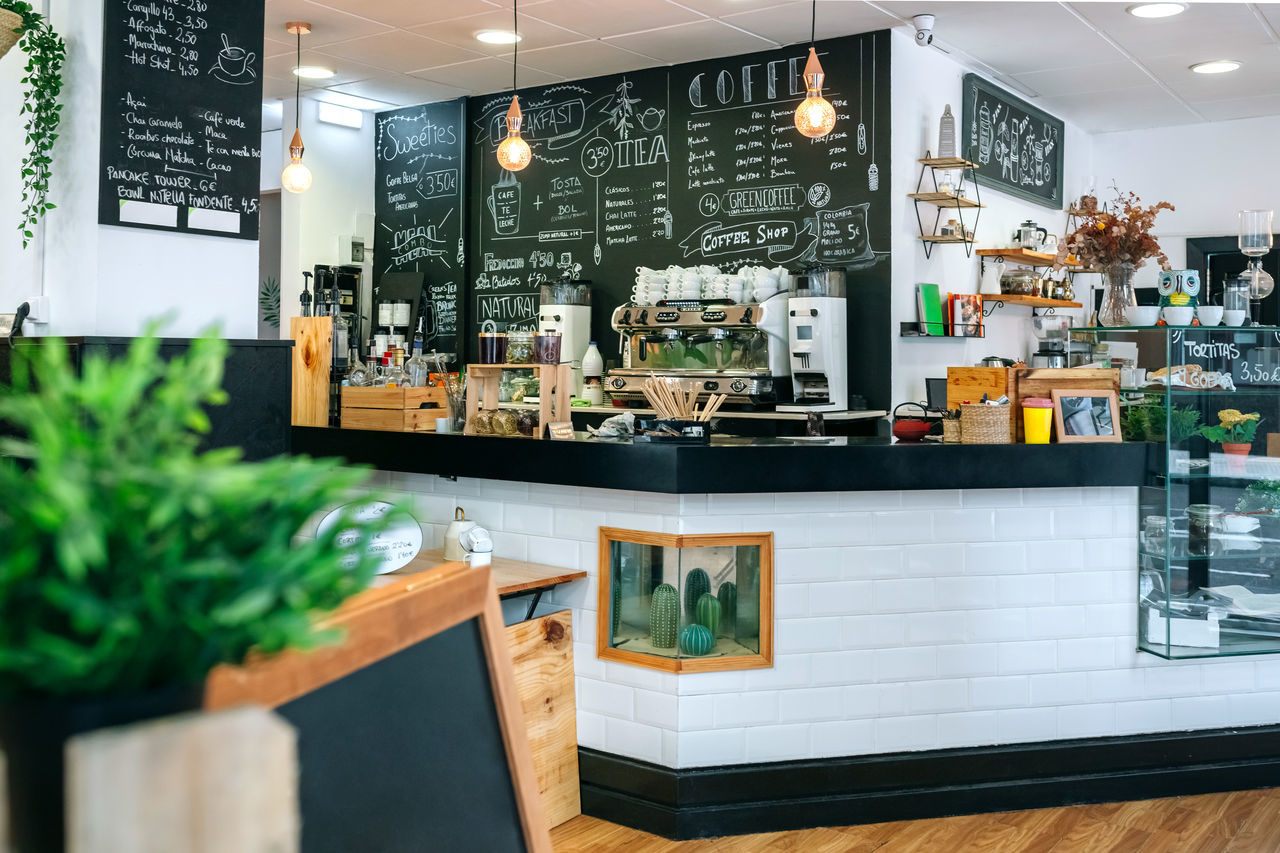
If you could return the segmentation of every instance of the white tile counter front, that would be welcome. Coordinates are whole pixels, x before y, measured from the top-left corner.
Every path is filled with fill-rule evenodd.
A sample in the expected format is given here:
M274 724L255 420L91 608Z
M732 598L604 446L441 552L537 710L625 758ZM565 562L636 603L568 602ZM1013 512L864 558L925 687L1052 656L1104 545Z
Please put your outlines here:
M683 768L1264 724L1280 721L1280 656L1170 662L1136 651L1136 488L1030 489L697 495L680 496L486 480L450 480L423 474L378 473L375 483L412 496L433 548L457 506L492 531L498 555L585 570L589 578L556 588L552 603L573 609L579 745L675 768ZM772 669L678 675L596 659L597 528L603 526L676 533L773 531L776 546L775 665Z

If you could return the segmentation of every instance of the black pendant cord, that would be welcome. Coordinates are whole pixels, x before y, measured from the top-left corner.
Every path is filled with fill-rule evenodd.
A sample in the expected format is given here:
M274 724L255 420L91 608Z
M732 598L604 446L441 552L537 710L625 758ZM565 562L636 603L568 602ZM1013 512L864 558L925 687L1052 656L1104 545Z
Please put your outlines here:
M296 33L297 44L295 70L295 130L300 129L300 82L301 78L298 72L301 68L300 55L301 29Z
M815 45L816 21L816 0L813 0L812 4L811 19L811 46Z
M518 34L518 0L513 0L513 88L513 98L516 94L517 86L518 48L519 37Z

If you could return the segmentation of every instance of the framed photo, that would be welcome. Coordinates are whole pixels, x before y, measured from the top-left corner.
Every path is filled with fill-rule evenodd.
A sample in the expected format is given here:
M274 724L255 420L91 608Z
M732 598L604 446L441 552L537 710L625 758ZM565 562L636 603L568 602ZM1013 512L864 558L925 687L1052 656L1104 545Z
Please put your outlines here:
M1084 442L1122 442L1117 393L1109 389L1089 390L1065 389L1051 391L1053 403L1054 422L1058 443Z

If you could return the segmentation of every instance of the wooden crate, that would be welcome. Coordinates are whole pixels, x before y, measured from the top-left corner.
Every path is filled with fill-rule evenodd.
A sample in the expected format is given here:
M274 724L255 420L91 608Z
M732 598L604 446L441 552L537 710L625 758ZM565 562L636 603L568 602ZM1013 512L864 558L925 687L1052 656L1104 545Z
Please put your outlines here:
M978 403L985 393L990 399L997 399L1007 395L1012 402L1015 398L1014 373L1013 368L995 367L947 367L947 408L953 410L958 408L962 402ZM1010 439L1014 440L1016 436L1015 428L1011 422Z
M290 333L293 341L292 370L291 423L295 426L328 427L329 421L332 317L292 317L290 321Z
M342 387L341 392L341 428L348 429L395 431L435 432L435 419L449 415L447 396L443 386L422 387Z
M1024 442L1024 435L1021 400L1031 397L1051 398L1052 390L1110 390L1118 393L1120 387L1119 370L1114 368L1083 368L1013 368L1015 392L1010 397L1017 407L1012 420L1016 423L1016 442Z
M466 415L465 434L474 435L471 425L473 416L482 409L494 410L499 408L499 386L503 370L531 370L539 381L539 428L534 437L542 437L548 423L571 421L572 364L471 364L467 366Z

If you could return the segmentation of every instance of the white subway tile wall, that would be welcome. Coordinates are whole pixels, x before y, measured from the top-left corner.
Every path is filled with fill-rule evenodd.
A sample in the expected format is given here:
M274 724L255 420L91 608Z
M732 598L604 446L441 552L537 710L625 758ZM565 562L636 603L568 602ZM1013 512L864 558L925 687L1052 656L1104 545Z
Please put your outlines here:
M550 601L573 610L579 742L586 746L676 768L1101 736L1280 722L1280 660L1267 657L1170 663L1136 651L1135 488L1035 489L674 496L393 473L376 481L414 503L428 543L437 548L456 505L493 530L496 554L585 570L589 578L556 588ZM677 676L596 659L597 528L604 525L683 533L772 531L775 535L775 665L772 669Z

